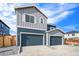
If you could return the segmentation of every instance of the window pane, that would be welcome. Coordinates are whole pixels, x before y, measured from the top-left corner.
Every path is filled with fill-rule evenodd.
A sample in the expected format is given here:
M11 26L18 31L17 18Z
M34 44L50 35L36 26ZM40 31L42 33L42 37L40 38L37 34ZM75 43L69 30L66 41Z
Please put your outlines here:
M26 15L25 17L25 21L28 22L29 22L29 15Z
M31 16L31 23L34 23L34 18L35 17Z
M25 18L26 23L27 22L34 23L34 16L32 16L26 15Z
M73 33L72 36L75 36L75 33Z
M41 23L43 23L43 19L41 17Z

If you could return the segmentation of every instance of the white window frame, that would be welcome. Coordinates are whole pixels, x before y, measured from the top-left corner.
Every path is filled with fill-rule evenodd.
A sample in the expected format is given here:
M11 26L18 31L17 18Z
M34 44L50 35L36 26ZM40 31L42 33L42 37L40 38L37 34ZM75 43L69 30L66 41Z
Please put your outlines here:
M70 34L67 35L70 36Z
M40 23L43 24L44 24L44 18L40 17ZM41 23L41 18L43 21L43 23Z
M75 33L70 34L73 36L74 36L75 36ZM73 34L74 34L74 35L73 35Z
M27 15L35 17L34 18L34 23L32 24L36 24L36 16L32 14L30 14L24 13L23 16L22 20L23 18L25 23L26 22L25 17ZM32 22L27 22L30 23Z

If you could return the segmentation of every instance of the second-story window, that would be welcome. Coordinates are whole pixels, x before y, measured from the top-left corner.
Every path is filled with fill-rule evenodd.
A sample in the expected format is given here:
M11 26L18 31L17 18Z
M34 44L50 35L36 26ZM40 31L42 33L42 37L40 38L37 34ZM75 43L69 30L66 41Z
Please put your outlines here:
M25 16L25 21L27 22L34 23L34 16L26 15Z
M42 25L44 23L42 17L41 20Z

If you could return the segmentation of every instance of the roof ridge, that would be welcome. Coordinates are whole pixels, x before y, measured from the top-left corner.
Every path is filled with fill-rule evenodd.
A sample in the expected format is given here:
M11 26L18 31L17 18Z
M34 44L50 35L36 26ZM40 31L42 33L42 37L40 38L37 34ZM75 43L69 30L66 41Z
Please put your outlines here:
M19 7L15 7L15 11L17 9L29 8L35 8L36 9L43 15L47 18L48 18L45 14L40 11L42 10L38 10L40 9L36 7L38 6L31 5L33 6L29 6Z

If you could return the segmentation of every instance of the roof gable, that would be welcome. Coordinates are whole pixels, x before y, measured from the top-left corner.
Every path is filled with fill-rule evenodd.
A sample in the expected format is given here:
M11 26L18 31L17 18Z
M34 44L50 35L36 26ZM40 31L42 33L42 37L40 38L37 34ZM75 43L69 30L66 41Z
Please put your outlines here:
M22 9L30 8L34 8L39 12L46 18L49 18L47 16L40 11L37 7L33 6L29 6L27 7L16 7L15 10Z
M1 19L0 22L2 23L9 28L11 28L9 26L5 24Z
M59 29L53 29L46 32L49 32L56 31L60 32L64 34L64 32Z

